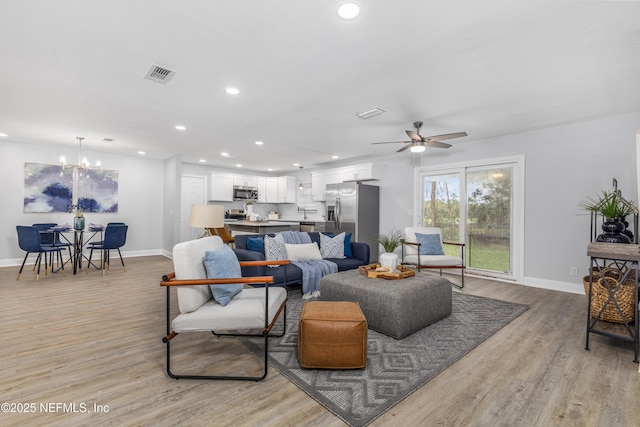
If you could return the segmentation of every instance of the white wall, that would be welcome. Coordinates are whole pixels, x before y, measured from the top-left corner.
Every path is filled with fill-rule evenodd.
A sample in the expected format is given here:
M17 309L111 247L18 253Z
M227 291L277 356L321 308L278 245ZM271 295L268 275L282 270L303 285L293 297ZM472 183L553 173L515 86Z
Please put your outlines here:
M89 213L85 215L88 222L104 224L111 221L123 221L129 225L127 242L123 249L123 255L127 256L160 253L162 247L163 195L163 162L136 157L116 156L88 151L83 148L83 154L90 159L100 159L104 169L116 169L119 173L118 214L103 214ZM64 154L67 159L74 159L78 152L73 149L47 145L40 145L2 141L0 145L0 156L5 161L0 171L0 179L3 184L2 197L2 209L0 209L0 266L20 264L25 253L19 249L17 241L16 225L29 225L39 222L71 223L74 214L66 213L23 213L23 200L24 163L58 164L60 156Z

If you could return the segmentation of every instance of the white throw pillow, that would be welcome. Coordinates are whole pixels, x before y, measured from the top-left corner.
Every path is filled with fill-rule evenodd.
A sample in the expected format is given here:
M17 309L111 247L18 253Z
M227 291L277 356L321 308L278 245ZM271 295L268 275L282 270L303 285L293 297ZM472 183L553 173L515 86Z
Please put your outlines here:
M334 237L330 237L320 232L320 243L321 241L320 251L323 258L332 258L341 259L345 258L344 251L344 246L345 232L343 232Z
M322 256L316 242L312 243L304 244L285 244L286 251L287 257L290 261L298 261L321 260Z

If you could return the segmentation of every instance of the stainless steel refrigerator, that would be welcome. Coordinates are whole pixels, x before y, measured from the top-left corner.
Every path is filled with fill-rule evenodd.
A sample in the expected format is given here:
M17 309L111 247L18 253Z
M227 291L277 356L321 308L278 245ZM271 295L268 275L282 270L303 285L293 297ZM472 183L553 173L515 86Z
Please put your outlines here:
M378 258L378 244L376 240L379 230L379 187L353 182L326 185L325 196L327 211L327 217L326 231L336 234L343 232L352 233L352 241L369 243L371 253L370 262L376 262Z

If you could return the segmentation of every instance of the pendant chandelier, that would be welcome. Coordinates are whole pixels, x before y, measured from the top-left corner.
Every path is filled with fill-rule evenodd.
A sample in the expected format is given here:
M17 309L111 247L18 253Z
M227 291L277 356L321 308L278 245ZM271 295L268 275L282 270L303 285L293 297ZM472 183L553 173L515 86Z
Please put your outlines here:
M79 145L78 160L78 164L72 164L66 163L65 157L61 157L60 161L63 169L75 169L73 170L84 169L85 171L90 170L100 170L100 161L96 162L95 166L91 166L89 162L86 157L82 157L82 141L86 138L82 137L75 137L78 141Z

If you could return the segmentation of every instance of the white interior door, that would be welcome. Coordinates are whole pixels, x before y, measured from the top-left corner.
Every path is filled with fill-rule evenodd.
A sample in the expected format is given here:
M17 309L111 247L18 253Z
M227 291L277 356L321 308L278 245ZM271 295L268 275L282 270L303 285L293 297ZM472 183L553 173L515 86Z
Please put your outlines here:
M181 204L180 227L180 242L184 241L193 240L197 238L202 234L204 230L190 227L190 218L191 206L194 204L206 204L205 195L205 189L206 177L202 176L191 176L183 175L181 185Z

